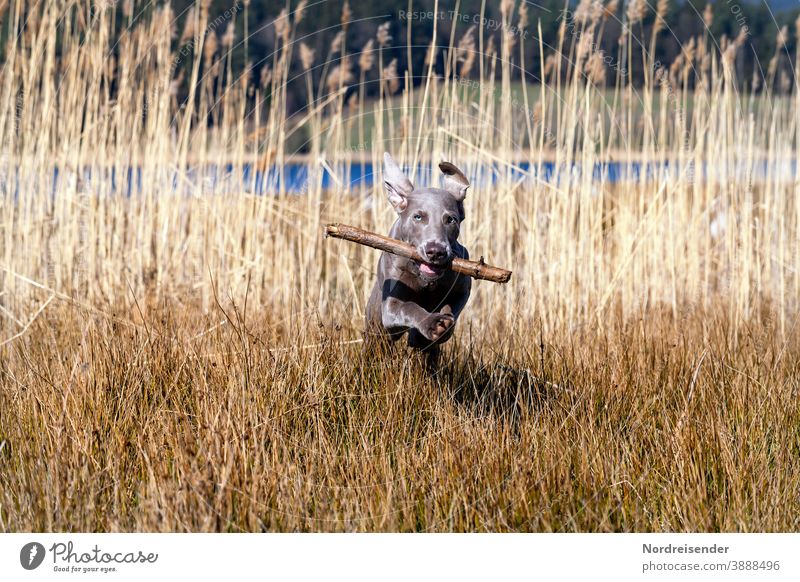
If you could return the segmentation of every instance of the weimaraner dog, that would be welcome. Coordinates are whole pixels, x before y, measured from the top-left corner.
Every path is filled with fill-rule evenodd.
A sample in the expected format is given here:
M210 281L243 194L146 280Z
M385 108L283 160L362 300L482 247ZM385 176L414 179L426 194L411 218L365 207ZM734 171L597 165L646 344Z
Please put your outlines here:
M437 365L440 345L451 337L457 319L465 306L471 292L471 278L448 269L454 257L469 258L468 252L457 240L464 215L463 203L469 183L463 173L451 163L443 162L438 165L444 176L444 188L415 188L390 155L384 153L384 182L389 201L398 216L388 235L413 245L424 260L420 262L383 252L379 258L376 281L366 308L366 343L371 346L379 339L395 341L408 332L408 345L423 351L428 355L428 365L433 370Z

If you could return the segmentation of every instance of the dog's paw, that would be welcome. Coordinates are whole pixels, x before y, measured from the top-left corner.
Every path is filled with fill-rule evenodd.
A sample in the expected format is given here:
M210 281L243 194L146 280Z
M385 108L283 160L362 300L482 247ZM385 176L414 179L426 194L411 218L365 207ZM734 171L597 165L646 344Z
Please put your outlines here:
M425 320L424 329L420 330L426 338L432 341L437 341L446 336L451 331L455 324L455 319L452 315L445 313L433 313Z

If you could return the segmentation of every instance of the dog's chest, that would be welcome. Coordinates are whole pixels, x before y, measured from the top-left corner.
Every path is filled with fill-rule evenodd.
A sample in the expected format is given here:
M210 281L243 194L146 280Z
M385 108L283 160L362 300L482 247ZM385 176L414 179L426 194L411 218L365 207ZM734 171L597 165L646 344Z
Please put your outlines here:
M437 311L440 306L449 302L450 296L461 292L461 286L457 275L453 274L453 276L446 276L434 281L420 281L416 293L415 302L428 311Z

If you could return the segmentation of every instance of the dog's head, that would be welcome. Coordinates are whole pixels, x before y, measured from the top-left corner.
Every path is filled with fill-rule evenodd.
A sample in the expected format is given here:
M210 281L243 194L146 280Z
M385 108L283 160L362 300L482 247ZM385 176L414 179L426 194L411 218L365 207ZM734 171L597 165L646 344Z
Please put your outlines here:
M416 189L389 154L384 153L384 182L390 203L398 214L399 238L415 246L423 262L416 265L422 277L430 280L439 278L447 269L455 256L455 250L460 229L460 225L464 218L464 210L463 203L469 183L463 173L455 166L448 162L442 162L438 165L444 176L444 188L424 188Z

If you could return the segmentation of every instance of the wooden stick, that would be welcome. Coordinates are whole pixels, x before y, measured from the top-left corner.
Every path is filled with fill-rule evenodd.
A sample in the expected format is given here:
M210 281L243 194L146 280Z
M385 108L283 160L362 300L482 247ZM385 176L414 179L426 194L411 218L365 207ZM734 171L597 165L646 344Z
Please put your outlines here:
M412 245L395 239L360 229L352 226L341 224L328 224L325 229L325 235L343 239L417 261L424 262ZM479 262L458 258L453 259L450 269L454 271L477 279L481 279L499 283L507 283L510 279L512 272L501 268L485 264L482 256Z

